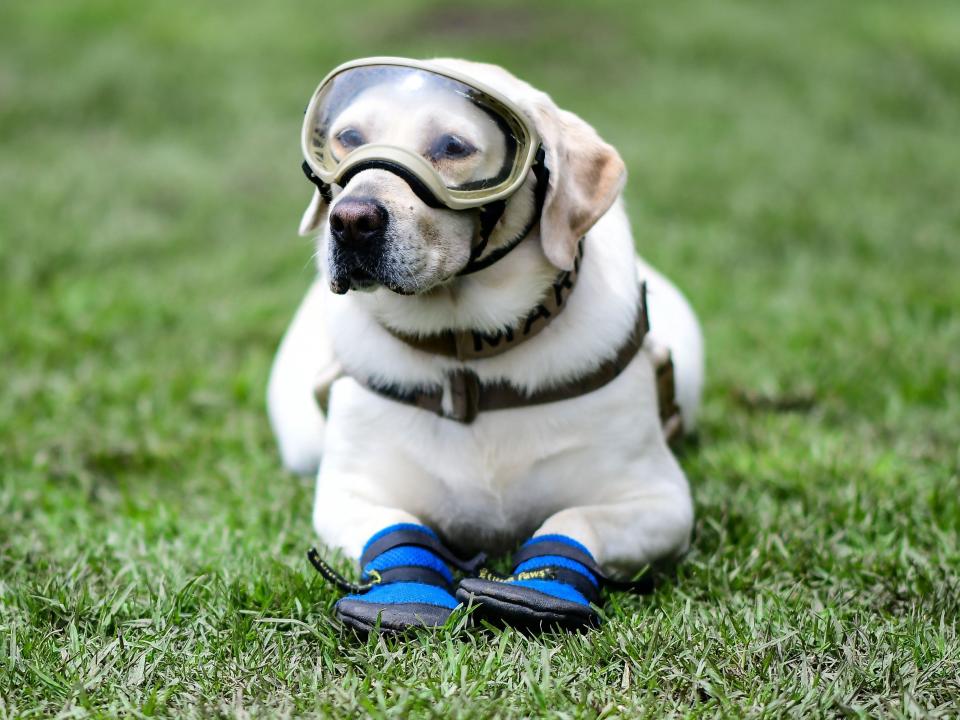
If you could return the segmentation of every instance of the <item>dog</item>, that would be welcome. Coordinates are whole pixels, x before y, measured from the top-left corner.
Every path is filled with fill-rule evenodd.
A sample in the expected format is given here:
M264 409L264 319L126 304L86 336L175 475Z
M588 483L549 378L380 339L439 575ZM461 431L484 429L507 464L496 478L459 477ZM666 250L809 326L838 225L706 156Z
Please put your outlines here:
M549 176L538 221L507 255L477 272L458 274L470 261L477 230L477 212L429 206L409 183L388 168L370 167L355 174L332 197L316 189L299 225L300 235L315 236L318 273L280 344L270 375L267 395L269 416L285 467L298 474L317 474L312 523L322 543L358 560L383 528L427 528L437 541L464 551L501 552L529 538L563 538L598 578L626 577L657 560L681 556L689 546L694 513L688 482L667 441L658 394L658 369L672 361L677 417L686 433L695 430L704 376L703 340L698 320L680 290L638 256L621 195L627 173L621 157L582 118L558 108L550 97L497 66L444 58L430 64L493 89L511 100L539 135ZM429 147L440 120L480 134L470 141L492 155L474 160L495 167L502 149L480 110L428 95L412 107L399 107L389 92L358 94L348 111L357 123L377 117L382 141ZM646 311L650 325L628 362L600 386L561 400L478 412L466 422L449 417L457 393L450 380L465 368L477 382L510 389L519 400L578 382L615 358L636 331L639 312ZM423 350L414 340L455 330L497 337L540 304L564 271L578 273L560 312L540 332L493 356L464 360ZM485 246L494 252L522 232L537 203L537 178L532 170L507 200ZM377 226L376 257L358 260L343 249L344 228L360 237L365 223ZM424 409L377 390L385 388L439 388L439 407Z

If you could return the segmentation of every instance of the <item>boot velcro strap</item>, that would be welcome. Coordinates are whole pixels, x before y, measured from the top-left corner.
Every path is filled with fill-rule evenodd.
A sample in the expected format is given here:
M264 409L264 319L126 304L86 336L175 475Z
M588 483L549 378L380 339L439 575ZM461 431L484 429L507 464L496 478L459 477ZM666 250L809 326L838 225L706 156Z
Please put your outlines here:
M433 569L421 566L398 566L383 570L365 573L364 578L379 579L377 584L403 582L422 583L441 587L449 590L453 585L440 573Z
M384 535L368 545L364 550L360 560L361 567L366 567L374 558L395 547L406 545L421 547L429 550L449 564L467 573L473 573L486 559L482 553L469 560L462 560L449 551L437 538L425 532L414 529L398 529Z
M552 565L528 571L522 574L533 574L541 571L545 571L544 579L554 580L571 586L583 595L588 601L596 603L599 599L600 595L598 586L581 573L565 567Z
M590 555L569 544L558 541L545 540L522 546L513 556L514 568L529 559L546 555L554 555L564 557L582 564L595 575L602 584L616 590L624 590L643 594L651 592L654 587L653 578L648 574L644 574L638 580L626 581L615 580L606 575L600 567Z
M545 565L541 567L515 572L509 575L502 575L484 568L479 571L479 579L508 584L520 581L556 581L571 586L579 592L590 602L596 603L599 599L599 587L580 572L565 567L553 565Z
M540 542L529 543L519 548L513 557L513 564L515 568L522 563L533 558L549 555L560 556L578 562L599 577L604 577L603 572L590 555L567 543L558 541L545 540Z

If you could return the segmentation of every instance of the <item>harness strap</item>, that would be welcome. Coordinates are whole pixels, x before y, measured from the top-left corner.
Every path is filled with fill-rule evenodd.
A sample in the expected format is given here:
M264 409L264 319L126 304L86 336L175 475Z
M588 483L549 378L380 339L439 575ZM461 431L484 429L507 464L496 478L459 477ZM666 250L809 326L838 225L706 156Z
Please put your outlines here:
M616 355L603 363L588 375L559 385L538 390L531 393L523 391L504 381L481 382L475 372L465 367L448 374L451 403L450 410L443 409L443 387L405 389L379 384L368 379L355 378L371 390L391 399L430 411L440 416L466 424L473 422L479 412L531 406L567 400L599 389L615 379L629 364L637 354L649 329L649 322L646 301L646 283L640 285L639 301L634 328L626 342L621 346Z
M583 250L583 241L581 240L572 270L560 273L539 304L517 323L495 333L485 333L474 330L450 330L428 335L418 335L383 326L393 336L419 351L464 360L484 358L496 356L537 335L565 308L567 299L574 288L580 272Z
M679 441L682 436L683 428L681 412L676 400L676 387L673 361L668 352L665 358L656 368L657 380L657 392L660 418L668 444Z

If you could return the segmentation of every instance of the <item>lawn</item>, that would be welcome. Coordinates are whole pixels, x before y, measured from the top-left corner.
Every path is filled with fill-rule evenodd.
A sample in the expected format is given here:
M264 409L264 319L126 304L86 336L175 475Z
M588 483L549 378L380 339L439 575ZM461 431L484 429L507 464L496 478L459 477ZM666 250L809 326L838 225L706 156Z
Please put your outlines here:
M944 2L573 2L232 2L0 2L0 501L0 717L383 715L452 717L725 715L732 716L957 716L960 690L960 3ZM587 119L621 150L631 173L627 194L639 250L683 287L700 313L707 337L709 381L700 436L682 455L699 515L691 553L654 596L609 595L606 623L593 634L528 637L511 630L453 627L400 642L376 637L363 643L330 619L336 595L306 564L312 482L282 472L266 419L263 395L273 350L311 276L310 243L295 232L310 189L300 173L297 140L303 106L316 83L336 62L369 54L456 55L502 63Z

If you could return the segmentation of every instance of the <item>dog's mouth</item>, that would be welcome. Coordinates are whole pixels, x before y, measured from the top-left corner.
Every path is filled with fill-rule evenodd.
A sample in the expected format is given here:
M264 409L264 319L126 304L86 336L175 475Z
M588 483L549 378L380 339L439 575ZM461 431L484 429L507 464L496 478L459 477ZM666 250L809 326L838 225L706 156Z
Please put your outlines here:
M351 290L362 292L370 292L379 287L384 287L393 292L400 295L411 295L415 292L402 286L392 279L382 277L377 273L371 271L361 265L357 264L352 267L346 268L339 266L331 269L330 287L332 292L342 295Z
M331 268L330 287L335 294L344 294L351 290L360 291L371 291L380 284L373 274L362 267L356 266L348 269L338 268Z

